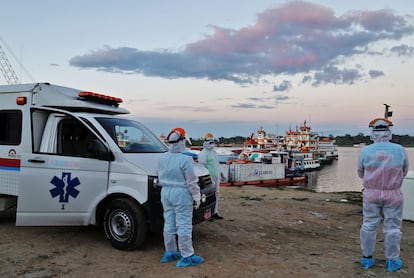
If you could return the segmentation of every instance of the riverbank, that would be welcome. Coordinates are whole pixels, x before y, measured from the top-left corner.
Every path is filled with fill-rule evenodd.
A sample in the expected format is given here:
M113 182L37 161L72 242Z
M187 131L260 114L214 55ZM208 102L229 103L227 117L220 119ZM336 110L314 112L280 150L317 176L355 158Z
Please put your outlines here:
M93 227L15 227L13 218L4 214L0 216L0 277L136 277L186 277L191 278L226 277L389 277L384 267L384 251L382 230L379 230L376 250L377 266L369 270L363 269L358 262L361 255L359 243L359 228L362 218L360 200L361 193L316 193L305 190L282 187L278 188L268 188L252 186L221 187L220 212L226 219L202 223L194 227L193 238L197 255L203 256L207 262L197 267L177 268L174 263L160 264L159 260L163 253L162 235L151 235L143 249L129 252L120 251L111 247L101 231ZM392 277L414 277L414 223L404 221L401 257L405 264L403 269L393 274Z

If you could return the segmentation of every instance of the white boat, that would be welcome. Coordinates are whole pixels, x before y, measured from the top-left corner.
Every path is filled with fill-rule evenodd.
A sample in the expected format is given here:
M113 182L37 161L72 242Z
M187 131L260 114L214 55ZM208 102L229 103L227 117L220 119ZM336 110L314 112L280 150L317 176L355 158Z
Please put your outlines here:
M319 168L320 168L320 160L315 157L317 153L311 152L291 152L290 154L290 158L293 162L295 167L299 167L300 169L304 171L315 170Z
M403 213L403 219L406 220L414 221L414 171L408 171L407 175L406 176L403 181L403 183L401 189L403 196L404 200Z
M225 163L229 160L233 160L238 159L239 155L238 150L241 148L222 147L215 147L214 149L218 155L219 161L221 163Z
M366 146L366 143L357 143L359 144L354 144L353 147L356 148L362 148Z
M321 167L320 162L317 156L318 152L318 148L319 136L315 133L311 131L311 127L307 125L306 120L305 122L294 130L291 129L287 131L281 146L283 149L289 152L290 158L295 163L295 167L300 167L300 169L306 171L311 170L315 170Z
M338 159L338 148L336 144L335 145L335 140L331 139L328 137L321 137L320 139L319 137L318 148L318 157L321 163L324 164L330 163L333 161Z

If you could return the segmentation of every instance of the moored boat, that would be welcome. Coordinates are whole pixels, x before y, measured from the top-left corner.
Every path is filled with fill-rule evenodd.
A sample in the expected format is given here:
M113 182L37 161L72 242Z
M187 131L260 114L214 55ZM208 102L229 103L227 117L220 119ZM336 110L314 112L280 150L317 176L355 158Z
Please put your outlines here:
M323 164L327 164L332 162L333 161L338 159L338 147L335 143L335 140L328 137L321 137L319 138L318 147L318 157L322 165Z
M354 144L353 147L356 148L362 148L366 146L366 143L361 142L361 143Z
M280 142L280 147L288 152L289 152L290 157L294 162L301 170L306 171L318 169L321 165L317 155L318 153L318 149L319 135L311 131L311 127L307 125L306 120L305 122L295 129L289 129L286 133L285 137Z

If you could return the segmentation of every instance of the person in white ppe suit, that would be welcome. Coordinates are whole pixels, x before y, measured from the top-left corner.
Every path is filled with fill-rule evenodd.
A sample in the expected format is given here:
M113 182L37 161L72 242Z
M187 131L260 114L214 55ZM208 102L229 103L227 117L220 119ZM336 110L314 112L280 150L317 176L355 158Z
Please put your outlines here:
M213 134L209 132L205 134L204 138L203 147L202 151L198 155L198 162L203 165L207 168L212 179L213 184L215 185L216 195L216 202L213 215L212 216L213 219L224 219L218 212L219 195L221 176L221 172L218 158L218 154L214 151L215 143Z
M372 128L371 137L374 143L363 148L360 153L357 170L359 175L363 180L363 222L360 229L360 238L363 257L360 262L364 268L369 269L375 265L375 261L373 257L376 241L377 229L383 217L383 231L385 239L385 247L386 267L388 272L393 272L402 268L403 263L400 257L400 243L402 235L401 228L402 223L403 197L400 189L404 178L407 173L409 165L408 158L405 150L401 145L390 142L392 135L390 128L393 124L390 120L383 118L376 118L368 124Z
M181 267L192 266L200 264L205 261L202 257L194 255L194 250L192 240L192 228L193 206L197 209L200 205L200 189L198 185L198 178L195 172L193 159L189 156L182 154L185 149L185 131L181 128L174 128L167 137L169 144L169 151L161 156L158 162L158 177L161 187L161 200L164 212L164 227L163 232L165 252L160 262L168 262L178 260L176 266ZM178 247L177 244L177 236L178 238Z

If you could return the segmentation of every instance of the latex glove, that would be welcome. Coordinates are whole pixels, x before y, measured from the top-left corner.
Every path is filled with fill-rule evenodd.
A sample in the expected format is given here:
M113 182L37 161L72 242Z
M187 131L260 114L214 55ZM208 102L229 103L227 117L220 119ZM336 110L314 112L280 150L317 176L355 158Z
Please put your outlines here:
M192 203L195 205L193 205L195 210L196 210L200 207L201 201L200 200L196 200Z

